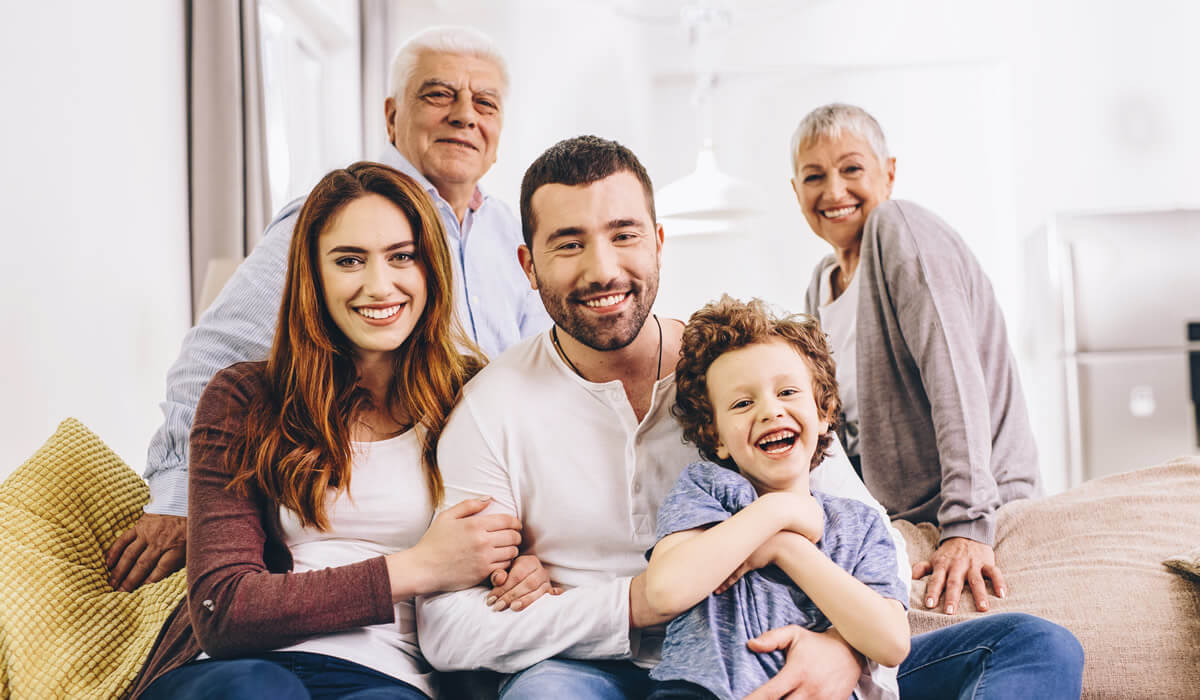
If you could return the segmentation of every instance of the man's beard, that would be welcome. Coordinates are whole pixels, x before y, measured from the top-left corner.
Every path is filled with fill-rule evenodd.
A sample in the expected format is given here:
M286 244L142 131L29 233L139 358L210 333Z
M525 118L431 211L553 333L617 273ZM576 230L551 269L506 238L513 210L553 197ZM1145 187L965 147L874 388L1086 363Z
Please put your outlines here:
M573 291L566 295L552 295L542 281L538 279L539 292L548 314L559 328L584 345L599 351L612 351L626 347L637 337L650 313L657 292L658 274L657 270L643 283L635 282L607 286L593 285L586 289ZM607 293L617 294L630 293L631 307L622 313L609 316L600 316L589 313L580 301L582 297L595 297Z

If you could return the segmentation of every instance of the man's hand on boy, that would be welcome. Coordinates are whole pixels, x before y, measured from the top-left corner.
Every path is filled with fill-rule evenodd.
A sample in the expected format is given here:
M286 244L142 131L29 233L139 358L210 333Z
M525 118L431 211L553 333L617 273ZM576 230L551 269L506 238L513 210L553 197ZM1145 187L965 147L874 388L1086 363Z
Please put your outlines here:
M495 610L500 611L510 608L516 613L526 608L543 595L559 595L563 590L551 582L548 573L535 555L527 554L516 557L507 571L503 570L494 571L490 578L493 587L485 602Z
M770 680L745 698L745 700L767 700L813 698L835 698L850 697L862 672L864 659L832 629L824 633L815 633L794 624L769 631L749 641L748 648L755 653L767 653L779 650L786 651L786 660L782 669Z
M913 564L912 578L916 580L931 575L926 587L925 606L934 610L945 594L945 614L955 614L964 583L969 584L977 611L985 612L990 608L985 578L990 580L997 596L1003 599L1007 594L1007 587L1000 569L995 563L994 551L988 545L965 538L953 537L942 542L929 560Z

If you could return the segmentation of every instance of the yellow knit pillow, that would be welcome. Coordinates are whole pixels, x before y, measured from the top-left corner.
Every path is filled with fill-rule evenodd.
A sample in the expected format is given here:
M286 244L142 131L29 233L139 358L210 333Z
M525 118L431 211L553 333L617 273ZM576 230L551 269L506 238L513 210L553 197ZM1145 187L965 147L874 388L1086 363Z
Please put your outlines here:
M0 486L0 697L34 698L53 697L119 697L125 694L149 652L167 616L180 600L186 587L183 571L131 593L116 593L108 584L104 555L119 534L136 520L149 496L146 484L95 435L75 419L67 419L38 451Z

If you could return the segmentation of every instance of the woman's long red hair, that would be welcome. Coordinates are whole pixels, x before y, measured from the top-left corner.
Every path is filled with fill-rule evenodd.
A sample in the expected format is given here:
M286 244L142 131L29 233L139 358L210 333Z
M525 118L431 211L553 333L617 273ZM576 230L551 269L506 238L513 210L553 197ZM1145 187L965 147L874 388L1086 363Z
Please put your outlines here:
M414 232L416 259L425 272L427 298L424 310L409 337L394 353L394 374L383 409L422 428L422 458L430 500L437 506L443 495L443 485L436 461L436 442L463 385L482 364L481 354L466 336L454 315L452 261L443 225L431 199L417 182L393 169L377 163L360 162L328 174L315 187L301 209L291 241L285 285L275 338L267 364L269 389L250 410L241 448L230 452L231 487L245 492L252 483L272 502L294 511L303 525L325 530L329 527L325 506L329 490L346 491L351 479L351 426L355 415L371 401L366 391L358 387L354 347L334 322L326 308L318 259L318 238L348 203L370 194L382 195L402 211Z

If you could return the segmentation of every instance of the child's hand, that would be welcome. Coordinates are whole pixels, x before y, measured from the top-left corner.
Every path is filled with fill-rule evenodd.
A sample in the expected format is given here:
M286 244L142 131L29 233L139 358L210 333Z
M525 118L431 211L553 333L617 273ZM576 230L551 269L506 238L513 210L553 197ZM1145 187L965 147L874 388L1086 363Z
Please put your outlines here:
M780 513L784 523L780 530L790 531L803 536L815 544L819 542L823 535L824 521L824 512L816 500L810 493L798 494L787 492L774 492L764 496L758 500L770 499L776 512Z
M781 532L773 536L761 545L728 577L718 587L713 593L718 595L729 589L748 572L763 568L773 563L778 553L778 547L783 539L780 535L789 534Z
M550 582L548 573L534 554L517 556L507 571L501 570L494 572L490 578L493 587L485 603L498 612L510 607L515 612L523 610L544 594L559 595L563 590Z

